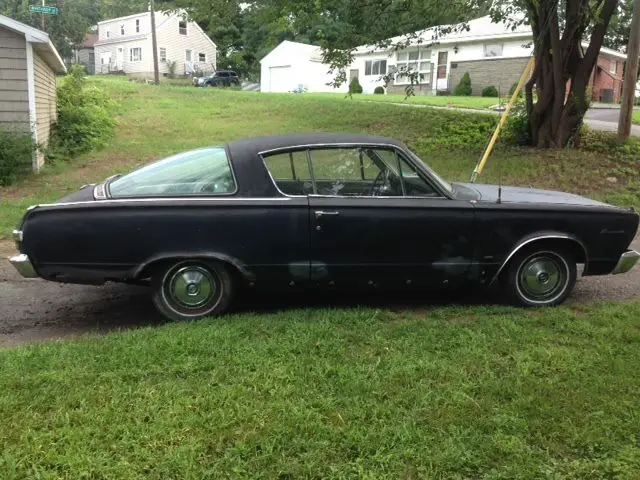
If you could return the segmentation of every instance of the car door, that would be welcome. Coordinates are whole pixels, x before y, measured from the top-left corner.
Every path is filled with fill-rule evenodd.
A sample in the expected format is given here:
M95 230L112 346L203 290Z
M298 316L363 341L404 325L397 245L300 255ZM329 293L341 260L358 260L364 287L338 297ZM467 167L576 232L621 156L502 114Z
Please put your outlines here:
M309 195L310 223L311 280L321 284L352 287L365 286L396 287L402 286L433 287L458 283L468 278L473 256L474 210L472 203L447 197L440 192L432 179L426 178L424 173L413 165L413 161L399 150L377 147L340 147L308 150L314 192Z

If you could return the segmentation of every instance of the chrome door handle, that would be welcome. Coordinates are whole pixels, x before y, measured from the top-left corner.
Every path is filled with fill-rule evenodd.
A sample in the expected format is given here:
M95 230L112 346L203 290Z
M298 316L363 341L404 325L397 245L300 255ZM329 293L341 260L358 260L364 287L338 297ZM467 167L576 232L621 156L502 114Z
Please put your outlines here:
M314 211L314 213L317 220L323 216L336 216L340 214L340 212L336 211L321 211L317 210L319 211Z

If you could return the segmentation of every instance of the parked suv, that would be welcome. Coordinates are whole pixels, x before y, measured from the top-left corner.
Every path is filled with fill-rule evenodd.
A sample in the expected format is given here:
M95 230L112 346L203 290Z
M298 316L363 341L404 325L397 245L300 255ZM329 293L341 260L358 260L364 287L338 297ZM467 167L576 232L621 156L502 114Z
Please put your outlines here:
M218 70L212 74L204 77L194 78L194 85L197 87L217 87L240 86L240 81L236 72L227 70Z

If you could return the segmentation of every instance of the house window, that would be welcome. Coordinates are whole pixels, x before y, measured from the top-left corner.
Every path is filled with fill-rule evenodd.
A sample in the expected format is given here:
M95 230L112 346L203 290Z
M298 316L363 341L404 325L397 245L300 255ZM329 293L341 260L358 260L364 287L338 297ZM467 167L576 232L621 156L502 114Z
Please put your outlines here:
M141 49L140 47L130 48L130 62L137 62L141 61Z
M180 21L179 22L179 34L182 35L187 35L187 22L183 20L182 20Z
M503 55L503 44L485 44L484 47L484 57L499 57Z
M202 63L206 63L206 54L204 53L200 53L198 54L199 62Z
M191 62L192 60L192 51L190 50L186 50L185 53L185 58L186 62Z
M124 25L121 25L120 30L122 36L126 35L125 34L125 30Z
M387 72L387 60L369 60L365 62L365 76L372 75L385 75Z
M431 51L428 50L414 51L398 51L397 56L396 66L398 73L395 83L409 83L410 81L409 77L403 73L410 72L417 72L419 75L419 82L422 83L429 84L431 80Z
M140 31L140 21L138 18L136 21L136 33L139 33Z
M166 64L167 58L166 48L162 47L160 47L159 50L159 61Z
M611 60L610 63L610 73L614 73L614 75L617 71L617 61L613 60Z

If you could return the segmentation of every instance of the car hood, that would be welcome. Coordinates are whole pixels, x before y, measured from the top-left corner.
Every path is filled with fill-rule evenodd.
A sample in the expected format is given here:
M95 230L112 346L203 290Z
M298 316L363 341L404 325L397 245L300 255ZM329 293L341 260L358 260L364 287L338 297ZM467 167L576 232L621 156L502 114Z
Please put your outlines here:
M522 187L502 186L501 202L506 203L524 203L547 204L582 206L593 206L615 208L608 204L587 198L574 194L563 192L537 189ZM477 200L481 202L497 202L499 185L473 184L457 184L477 192L478 196Z

